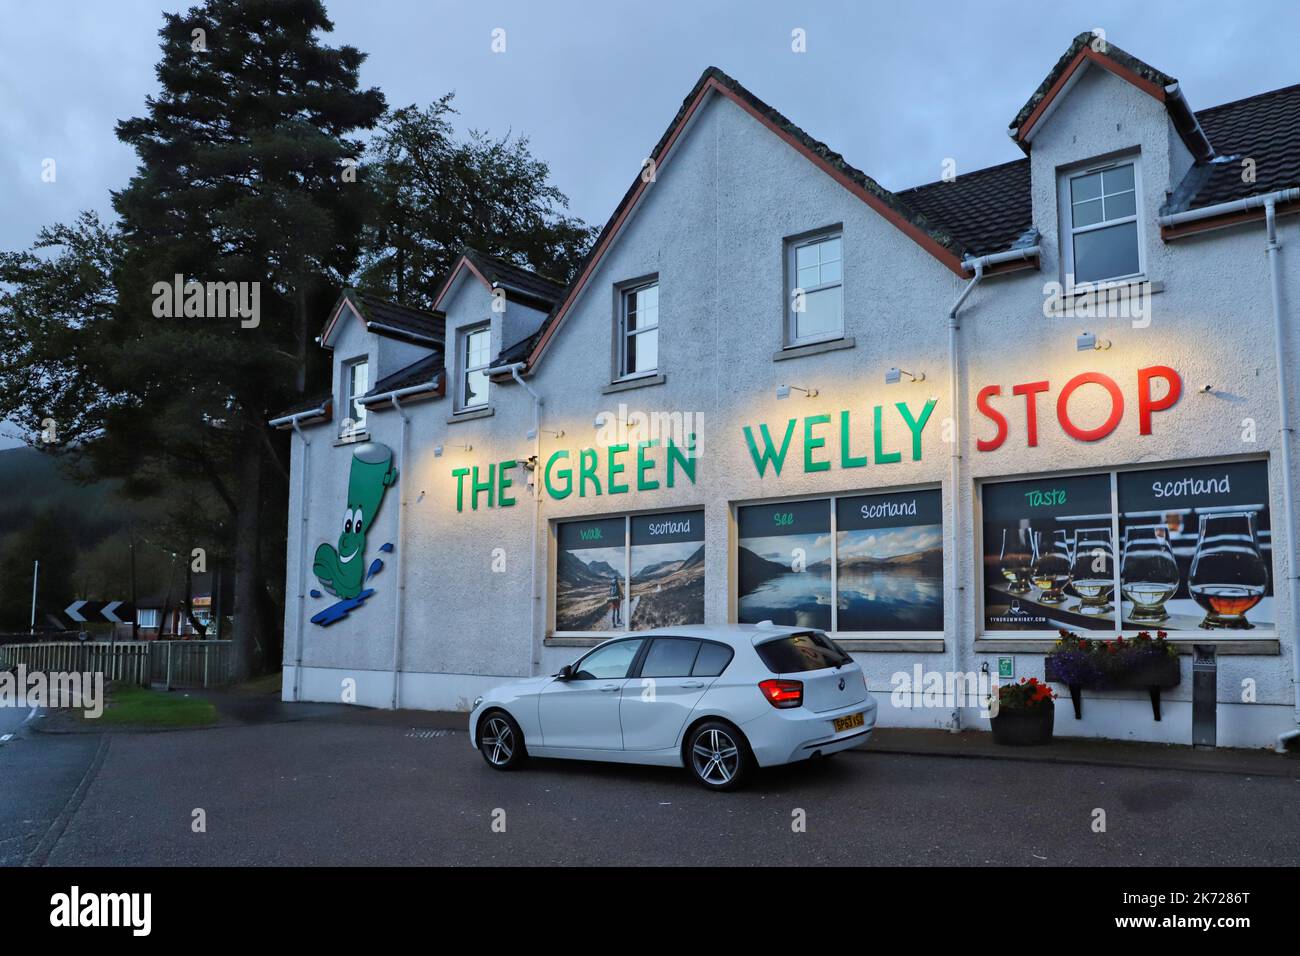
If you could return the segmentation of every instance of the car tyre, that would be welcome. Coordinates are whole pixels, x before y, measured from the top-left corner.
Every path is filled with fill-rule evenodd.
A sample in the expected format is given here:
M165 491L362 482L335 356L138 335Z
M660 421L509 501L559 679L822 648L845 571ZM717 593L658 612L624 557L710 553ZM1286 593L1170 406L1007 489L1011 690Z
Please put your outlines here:
M480 721L478 739L480 752L488 765L497 770L506 771L517 769L523 762L527 756L522 732L517 723L509 714L502 710L493 710L484 715Z
M691 730L685 750L687 766L697 781L709 790L722 791L734 789L748 779L753 765L752 754L744 737L733 725L719 720L708 720Z

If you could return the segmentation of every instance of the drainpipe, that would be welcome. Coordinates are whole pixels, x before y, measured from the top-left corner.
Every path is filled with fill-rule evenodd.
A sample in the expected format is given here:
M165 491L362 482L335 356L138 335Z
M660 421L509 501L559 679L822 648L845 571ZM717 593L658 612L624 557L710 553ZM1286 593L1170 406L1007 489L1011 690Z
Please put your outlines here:
M948 350L950 393L953 428L949 475L952 514L951 521L953 547L952 554L952 569L957 595L953 605L953 637L950 657L952 674L957 672L959 648L962 637L962 617L964 606L965 589L963 585L961 556L964 548L960 519L962 513L960 479L961 441L959 428L961 395L958 311L983 278L988 266L1006 262L1027 260L1038 256L1041 250L1035 245L1028 247L963 260L963 267L974 274L949 311L949 327ZM955 734L961 730L960 710L955 699L950 719L950 731Z
M270 421L269 425L276 428L289 423L303 445L299 492L300 517L298 573L298 611L293 664L294 676L291 700L297 703L300 699L302 650L303 652L306 587L305 570L308 513L307 508L307 493L310 464L310 440L300 426L301 419L324 416L325 408L321 407Z
M1294 427L1291 421L1291 403L1283 341L1285 323L1282 306L1280 248L1276 235L1276 208L1278 204L1300 201L1300 188L1291 188L1218 205L1158 217L1160 226L1170 226L1263 207L1265 214L1266 240L1273 323L1273 338L1278 393L1283 510L1287 549L1288 583L1288 611L1290 618L1292 641L1293 685L1296 723L1300 724L1300 643L1297 638L1300 610L1300 571L1296 564L1297 529L1293 491L1293 455L1292 442ZM1276 753L1286 753L1286 742L1300 737L1300 728L1278 734L1275 746Z
M400 692L399 685L401 666L401 642L403 630L405 601L404 564L406 514L408 508L407 481L399 481L399 509L394 573L397 583L394 619L393 650L393 672L391 702L392 709L398 709ZM403 471L408 468L408 446L409 414L401 407L399 395L391 394L389 400L401 419L399 448Z
M525 362L516 362L493 371L509 372L514 380L529 394L533 402L534 465L534 512L531 531L531 570L532 588L530 608L530 641L536 660L536 667L530 667L530 672L540 669L540 656L536 655L537 641L536 630L537 610L542 598L538 582L537 570L538 526L540 519L542 474L543 468L540 458L540 414L543 401L539 394L523 379L521 373L526 367Z

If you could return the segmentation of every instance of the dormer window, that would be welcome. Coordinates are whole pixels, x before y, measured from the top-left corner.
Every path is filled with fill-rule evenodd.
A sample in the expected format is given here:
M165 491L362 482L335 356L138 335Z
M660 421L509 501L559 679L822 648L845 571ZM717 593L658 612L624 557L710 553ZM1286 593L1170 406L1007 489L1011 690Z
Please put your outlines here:
M1138 215L1140 184L1136 163L1132 160L1107 162L1061 176L1060 201L1062 229L1063 270L1066 277L1073 276L1074 285L1129 278L1143 274L1141 228Z
M344 386L345 392L343 405L345 418L342 424L341 433L344 437L365 430L367 418L367 408L358 401L370 389L368 360L363 358L347 363L344 370Z
M459 378L458 411L483 407L487 404L489 383L487 372L491 359L489 323L461 330L458 357L460 368Z

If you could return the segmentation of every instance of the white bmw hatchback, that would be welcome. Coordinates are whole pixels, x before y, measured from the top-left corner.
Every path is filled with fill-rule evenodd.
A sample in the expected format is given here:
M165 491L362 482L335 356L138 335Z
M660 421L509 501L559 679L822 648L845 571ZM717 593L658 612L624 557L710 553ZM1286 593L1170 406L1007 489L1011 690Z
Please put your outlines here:
M741 783L755 765L765 767L830 755L867 741L876 723L877 704L867 689L861 668L822 631L766 624L694 626L653 630L605 641L555 675L518 680L492 689L476 701L468 723L472 742L493 769L513 770L528 756L688 767L707 788L724 791Z

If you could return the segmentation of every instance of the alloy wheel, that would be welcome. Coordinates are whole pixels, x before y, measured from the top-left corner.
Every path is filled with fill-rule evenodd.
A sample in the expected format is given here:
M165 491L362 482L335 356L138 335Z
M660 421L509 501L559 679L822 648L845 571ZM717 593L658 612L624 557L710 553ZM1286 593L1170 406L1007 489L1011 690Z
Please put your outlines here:
M739 770L741 755L738 745L726 732L718 728L710 728L696 737L692 749L692 759L695 772L705 783L715 786L725 785L731 781Z
M483 753L491 763L498 766L507 763L513 755L515 746L514 733L505 719L497 715L488 719L485 725L481 742Z

